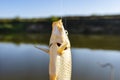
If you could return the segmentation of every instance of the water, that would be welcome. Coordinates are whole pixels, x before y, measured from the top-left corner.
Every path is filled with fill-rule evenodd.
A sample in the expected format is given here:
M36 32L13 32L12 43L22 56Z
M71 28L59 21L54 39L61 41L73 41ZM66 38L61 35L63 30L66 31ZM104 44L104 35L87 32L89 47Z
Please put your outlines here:
M120 56L119 43L116 42L119 41L119 37L116 37L112 38L109 36L106 37L102 36L85 36L73 35L75 36L70 36L70 38L72 45L72 53L73 65L72 76L72 80L112 80L111 77L115 79L113 80L120 80L120 65L119 60L120 62ZM48 37L49 39L48 35L40 36L39 35L40 38L31 35L29 38L28 36L24 36L22 38L18 37L11 36L3 36L3 34L0 38L1 42L0 43L0 80L48 80L49 78L48 70L49 62L49 55L39 50L34 47L34 42L35 40L43 43L40 43L36 42L38 46L48 48L47 43L48 39L45 38ZM102 67L102 65L107 64L107 63L111 64L107 66L106 67ZM97 41L100 42L102 43L97 43ZM111 65L113 66L113 68L110 66ZM27 41L26 38L26 37L27 37ZM72 44L74 43L75 45ZM77 40L76 38L77 36ZM33 44L32 42L33 40ZM91 44L91 48L90 46ZM112 76L111 74L112 72Z

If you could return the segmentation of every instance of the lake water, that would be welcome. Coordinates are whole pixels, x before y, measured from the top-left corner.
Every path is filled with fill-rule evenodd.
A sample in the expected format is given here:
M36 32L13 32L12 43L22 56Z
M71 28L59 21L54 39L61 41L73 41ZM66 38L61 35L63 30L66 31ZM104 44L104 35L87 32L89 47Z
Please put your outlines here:
M75 35L71 35L70 38L72 46L71 50L72 52L72 59L73 65L72 76L72 80L120 80L120 48L120 44L119 42L120 38L116 36L91 36ZM33 36L35 35L24 35L20 36L14 35L10 35L4 36L6 35L1 35L0 38L0 80L48 80L49 78L48 70L49 62L49 55L35 48L34 45L37 44L38 46L48 48L47 44L48 44L49 39L49 35L45 35L43 36L39 35Z

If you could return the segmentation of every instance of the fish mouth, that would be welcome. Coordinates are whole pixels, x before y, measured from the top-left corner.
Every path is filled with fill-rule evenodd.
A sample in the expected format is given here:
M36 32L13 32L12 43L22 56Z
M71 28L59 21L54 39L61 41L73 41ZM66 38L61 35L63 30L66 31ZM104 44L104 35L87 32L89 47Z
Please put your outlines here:
M63 28L63 26L62 19L59 20L54 22L53 21L52 28L54 29L56 27L60 30L64 29Z

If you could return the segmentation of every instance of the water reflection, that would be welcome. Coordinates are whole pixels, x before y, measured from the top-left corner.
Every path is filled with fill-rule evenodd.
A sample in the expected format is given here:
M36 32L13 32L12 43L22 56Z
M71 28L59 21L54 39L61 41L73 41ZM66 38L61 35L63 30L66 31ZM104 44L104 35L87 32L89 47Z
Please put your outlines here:
M1 78L0 80L22 80L20 79L25 80L48 80L48 60L49 58L47 54L43 53L40 51L34 48L34 46L30 44L22 44L18 45L10 43L0 43L0 64L1 62L0 67L0 78Z
M100 62L102 64L109 63L113 65L115 69L115 80L119 80L120 79L119 74L120 76L119 68L120 70L120 62L119 64L120 56L120 51L104 50L99 50L83 49L73 49L73 65L76 65L73 67L75 67L73 71L74 73L78 75L78 80L79 80L79 77L82 80L110 80L110 77L111 69L108 67L104 69L105 68L101 68L101 66L97 63Z
M90 36L84 35L73 35L69 34L70 42L71 40L72 47L86 48L99 49L104 49L109 50L107 49L111 50L109 49L114 50L112 49L116 50L120 50L120 37L118 36L107 36L103 35L105 36L100 35L94 36L96 35L88 35ZM37 44L44 44L48 45L49 41L50 35L46 34L16 34L2 35L1 33L0 37L0 41L3 42L10 42L18 44L23 43L28 44L32 43L33 44L39 43Z
M48 69L49 59L49 55L39 50L34 47L34 44L26 44L20 43L22 44L17 45L13 43L2 43L4 42L0 43L0 80L48 80ZM104 68L100 68L102 67L97 63L99 62L102 64L109 63L113 65L115 69L115 74L114 76L115 80L120 80L120 76L119 78L120 72L120 62L119 64L120 58L120 51L114 50L95 50L84 48L72 48L73 67L72 78L72 80L110 80L110 71L111 71L109 67ZM38 45L38 46L47 48L49 46L43 45Z

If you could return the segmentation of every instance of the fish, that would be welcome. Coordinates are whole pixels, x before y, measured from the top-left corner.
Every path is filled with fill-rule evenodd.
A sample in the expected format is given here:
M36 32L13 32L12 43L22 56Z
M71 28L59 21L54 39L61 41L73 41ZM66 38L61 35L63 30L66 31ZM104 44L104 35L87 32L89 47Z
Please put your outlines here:
M66 31L63 25L62 20L61 18L60 20L56 21L55 20L52 24L52 31L49 43L49 49L42 48L38 48L41 50L49 54L50 58L49 63L49 80L71 80L72 67L72 63L71 48L70 41L69 41L67 29Z

